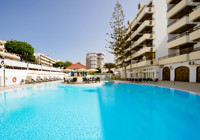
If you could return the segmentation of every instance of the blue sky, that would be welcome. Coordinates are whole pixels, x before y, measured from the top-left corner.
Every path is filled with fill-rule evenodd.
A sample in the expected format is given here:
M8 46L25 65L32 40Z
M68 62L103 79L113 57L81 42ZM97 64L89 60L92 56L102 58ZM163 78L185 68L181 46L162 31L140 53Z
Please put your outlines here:
M87 52L95 51L100 52L104 52L106 55L106 59L108 62L112 62L114 57L113 55L108 53L105 48L106 43L105 39L107 38L106 33L111 31L110 30L109 22L111 18L114 6L115 6L116 0L0 0L1 6L0 11L1 15L1 19L0 26L1 27L0 40L9 40L13 39L16 40L25 41L31 44L35 48L35 52L43 53L53 58L54 59L58 59L64 61L68 60L74 62L72 63L79 62L85 64L85 56ZM144 2L144 0L118 0L122 5L126 18L126 22L133 19L136 15L137 10L137 6L139 2Z

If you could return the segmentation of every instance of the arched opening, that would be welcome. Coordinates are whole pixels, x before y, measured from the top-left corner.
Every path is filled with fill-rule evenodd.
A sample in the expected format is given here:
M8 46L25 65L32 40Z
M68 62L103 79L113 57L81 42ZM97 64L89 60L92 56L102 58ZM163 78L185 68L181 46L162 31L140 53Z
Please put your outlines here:
M161 79L168 81L170 81L170 71L169 67L165 67L164 69L163 67L163 78Z
M197 67L197 80L195 81L200 82L200 67Z
M184 66L181 66L175 69L175 81L180 81L189 82L189 68Z

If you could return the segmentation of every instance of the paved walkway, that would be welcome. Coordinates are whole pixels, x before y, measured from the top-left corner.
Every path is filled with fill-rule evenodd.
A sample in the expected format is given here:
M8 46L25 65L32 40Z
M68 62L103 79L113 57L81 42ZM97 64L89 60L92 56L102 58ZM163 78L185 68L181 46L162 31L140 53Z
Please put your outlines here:
M60 82L64 80L58 80L60 81L55 81L40 83L29 84L19 85L9 85L5 87L0 87L0 92L3 91L15 89L22 88L30 87L35 86L41 85L49 83Z
M199 95L200 97L200 83L194 83L184 82L180 82L164 81L159 81L158 83L148 82L144 82L138 83L138 82L135 84L151 85L162 87L170 88L174 88L180 90L189 92L193 94ZM123 81L115 80L116 83L133 83L135 82Z

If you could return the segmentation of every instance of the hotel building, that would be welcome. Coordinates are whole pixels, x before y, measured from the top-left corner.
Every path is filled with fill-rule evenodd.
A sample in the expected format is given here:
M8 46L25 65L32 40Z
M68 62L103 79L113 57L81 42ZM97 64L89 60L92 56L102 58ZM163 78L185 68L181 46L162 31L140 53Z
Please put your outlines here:
M7 52L4 46L4 44L7 42L5 41L0 40L0 55L3 59L4 58L15 60L20 60L20 57L12 53Z
M41 53L34 53L34 55L38 64L47 66L52 67L54 63L58 62L57 61Z
M89 52L91 53L87 53L86 56L86 66L92 69L100 68L103 69L105 61L105 54L103 53L93 52Z
M161 80L179 81L196 82L200 82L200 26L200 0L166 0L167 6L168 7L167 14L167 18L168 22L167 29L168 39L167 43L168 55L159 58L159 64L161 69L160 73L161 73Z
M128 22L128 27L125 38L128 43L126 51L129 55L125 60L125 63L127 71L127 78L160 78L159 67L157 63L158 58L164 55L167 55L167 47L166 49L167 41L167 21L166 17L167 5L165 1L163 0L148 0L143 4L139 4L138 7L138 11L137 15L134 19L134 20ZM120 75L120 77L125 77L124 72L124 70L122 62L120 58L122 56L116 56L115 61L116 61L117 69Z

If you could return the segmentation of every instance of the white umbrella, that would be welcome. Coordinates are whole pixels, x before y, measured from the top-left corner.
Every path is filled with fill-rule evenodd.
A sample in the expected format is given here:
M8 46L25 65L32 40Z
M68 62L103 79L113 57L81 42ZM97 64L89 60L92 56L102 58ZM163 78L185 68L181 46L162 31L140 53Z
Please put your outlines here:
M89 70L87 69L78 69L74 71L81 72L85 72Z
M62 72L74 72L74 70L72 69L66 69L62 70Z
M99 70L96 69L88 69L89 72L95 72Z

